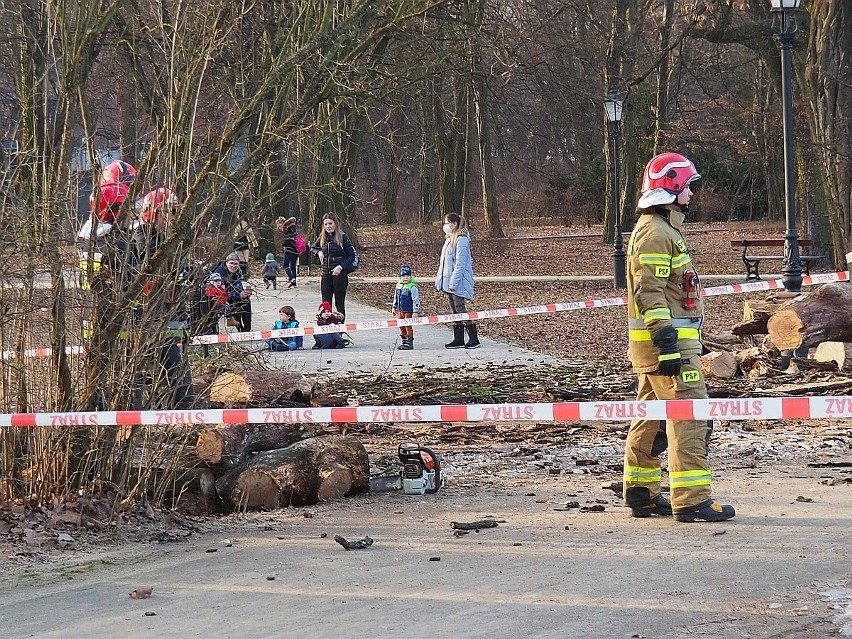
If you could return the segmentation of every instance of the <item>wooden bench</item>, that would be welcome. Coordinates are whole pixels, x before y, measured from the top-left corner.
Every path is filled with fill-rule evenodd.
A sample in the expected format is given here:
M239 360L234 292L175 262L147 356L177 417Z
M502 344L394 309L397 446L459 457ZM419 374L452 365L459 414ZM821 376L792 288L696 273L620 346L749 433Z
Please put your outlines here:
M742 260L746 268L746 280L755 279L760 281L759 265L762 260L777 260L782 262L785 258L784 254L779 255L761 254L750 253L750 249L754 247L785 247L785 240L781 238L772 238L770 239L739 239L730 241L731 247L735 249L742 249ZM800 258L803 274L809 275L810 264L815 261L824 258L820 255L800 254ZM807 239L798 239L799 249L807 249L813 246L813 240Z

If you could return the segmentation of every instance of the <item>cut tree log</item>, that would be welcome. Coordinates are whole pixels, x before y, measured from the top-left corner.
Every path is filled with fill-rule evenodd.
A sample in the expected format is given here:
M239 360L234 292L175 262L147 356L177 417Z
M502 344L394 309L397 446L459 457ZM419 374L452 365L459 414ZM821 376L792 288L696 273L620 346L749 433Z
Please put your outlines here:
M764 334L768 333L767 323L772 314L781 308L782 304L755 300L746 300L744 304L743 317L743 321L733 326L731 330L733 335L749 335Z
M300 373L281 371L249 371L238 373L228 371L218 374L210 385L209 398L211 402L226 404L246 404L261 403L266 406L286 406L295 403L301 405L310 405L315 383Z
M727 379L734 377L738 372L738 364L734 355L726 351L719 351L700 356L700 365L704 377L711 377Z
M349 436L326 436L301 440L286 448L271 450L259 453L216 481L216 490L223 501L237 508L268 508L311 505L323 501L327 501L369 490L369 460L364 446L357 438Z
M838 371L845 372L852 372L852 343L846 342L829 341L818 344L815 351L814 359L820 362L836 362Z
M768 324L769 333L774 344L781 350L796 350L803 347L810 347L828 341L852 342L852 285L843 282L824 284L812 294L799 296L785 304L770 317Z
M195 452L200 459L212 464L219 464L226 456L244 456L250 453L287 447L302 439L330 433L317 424L305 423L265 423L263 424L227 424L205 429L199 433L195 448Z
M702 342L706 347L715 351L733 351L742 347L742 341L736 336L729 332L721 333L717 333L703 332L702 338Z

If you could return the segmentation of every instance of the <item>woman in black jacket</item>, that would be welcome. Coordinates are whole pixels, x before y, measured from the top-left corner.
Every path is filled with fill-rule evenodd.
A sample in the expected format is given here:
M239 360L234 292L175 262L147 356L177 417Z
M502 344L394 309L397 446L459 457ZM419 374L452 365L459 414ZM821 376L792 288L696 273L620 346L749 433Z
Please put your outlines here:
M312 245L311 250L316 253L322 266L321 275L321 290L322 300L331 303L333 299L336 310L345 317L345 299L348 286L348 274L354 270L356 262L356 252L348 236L340 230L339 221L336 215L331 212L323 216L323 228L318 239Z

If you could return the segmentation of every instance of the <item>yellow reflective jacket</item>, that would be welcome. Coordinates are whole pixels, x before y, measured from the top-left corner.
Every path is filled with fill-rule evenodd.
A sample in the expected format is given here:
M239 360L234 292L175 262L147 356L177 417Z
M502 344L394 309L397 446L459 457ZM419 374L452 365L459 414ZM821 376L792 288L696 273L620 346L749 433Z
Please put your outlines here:
M672 226L663 208L640 216L629 241L627 252L627 273L629 334L628 356L636 373L654 372L658 366L658 351L650 339L654 331L667 326L674 326L678 333L678 347L684 359L701 353L700 330L704 313L703 299L700 295L700 283L696 284L694 294L684 291L684 274L695 271L685 240L679 230ZM695 305L691 310L684 306Z

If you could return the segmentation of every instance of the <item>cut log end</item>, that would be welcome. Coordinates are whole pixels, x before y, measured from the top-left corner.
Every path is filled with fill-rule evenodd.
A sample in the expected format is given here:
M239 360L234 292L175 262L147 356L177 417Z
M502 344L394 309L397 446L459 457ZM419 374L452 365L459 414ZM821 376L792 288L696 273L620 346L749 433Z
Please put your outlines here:
M348 492L352 486L352 473L350 469L341 466L336 468L319 472L320 478L320 482L317 491L317 498L320 502L336 500L344 497Z
M821 342L816 348L814 358L819 362L836 362L838 371L845 372L852 372L852 343L846 342L830 342Z
M771 317L768 323L768 329L771 335L773 343L781 350L795 350L803 345L804 338L806 331L806 327L803 321L794 310L786 309L777 312Z
M280 489L276 481L267 473L261 470L247 469L240 474L231 493L231 497L238 509L259 507L264 508L276 508L279 504L279 495Z

